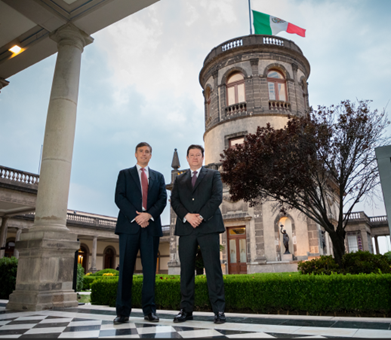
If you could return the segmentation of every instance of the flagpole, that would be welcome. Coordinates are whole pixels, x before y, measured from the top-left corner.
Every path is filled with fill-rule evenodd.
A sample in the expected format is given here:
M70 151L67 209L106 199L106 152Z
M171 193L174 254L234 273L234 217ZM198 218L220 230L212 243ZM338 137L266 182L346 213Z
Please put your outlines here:
M251 0L248 0L249 8L249 15L250 31L250 35L252 35L252 29L251 14Z

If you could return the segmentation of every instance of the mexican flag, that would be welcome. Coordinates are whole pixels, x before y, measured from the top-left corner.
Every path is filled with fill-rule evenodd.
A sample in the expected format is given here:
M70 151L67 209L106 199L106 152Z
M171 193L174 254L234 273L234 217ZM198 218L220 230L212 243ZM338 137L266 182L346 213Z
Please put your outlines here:
M275 35L281 31L285 31L292 34L297 34L300 36L305 37L306 30L276 17L271 16L263 13L252 10L253 14L253 22L255 34L268 35Z

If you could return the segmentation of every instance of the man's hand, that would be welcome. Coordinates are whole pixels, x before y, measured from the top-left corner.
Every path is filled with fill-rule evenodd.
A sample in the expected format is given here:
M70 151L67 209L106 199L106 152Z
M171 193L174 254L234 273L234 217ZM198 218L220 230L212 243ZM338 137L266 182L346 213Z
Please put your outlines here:
M202 220L202 219L199 214L194 214L188 213L185 217L186 221L190 223L194 229L195 228L197 227L201 224Z
M147 227L149 224L149 220L150 220L152 216L148 213L144 212L139 213L141 212L136 211L136 212L138 215L135 219L136 223L140 225L143 228Z

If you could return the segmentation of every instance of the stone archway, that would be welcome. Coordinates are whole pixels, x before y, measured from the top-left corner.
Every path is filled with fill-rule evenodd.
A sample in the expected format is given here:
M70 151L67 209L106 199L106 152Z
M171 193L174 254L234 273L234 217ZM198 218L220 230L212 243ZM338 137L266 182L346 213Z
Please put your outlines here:
M80 246L78 253L78 263L79 263L83 266L85 274L86 273L88 272L88 268L89 252L88 246L83 243Z
M294 220L291 215L287 214L286 215L278 214L274 221L274 225L276 244L276 257L277 261L282 261L282 256L285 252L285 248L283 245L283 238L281 232L281 225L283 225L283 229L285 229L289 237L289 252L293 255L293 259L296 259L297 253L296 233L296 229Z
M115 269L115 265L116 253L115 248L111 246L107 246L104 251L103 254L103 269L107 269L110 268Z
M10 257L14 256L15 242L15 238L11 238L7 239L4 252L4 257Z

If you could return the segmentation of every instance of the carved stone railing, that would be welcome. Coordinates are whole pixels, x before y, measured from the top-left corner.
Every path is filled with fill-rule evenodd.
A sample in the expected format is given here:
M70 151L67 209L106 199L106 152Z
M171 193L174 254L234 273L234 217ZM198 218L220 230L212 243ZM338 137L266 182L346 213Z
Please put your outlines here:
M386 214L385 216L379 216L371 217L369 218L371 223L376 222L381 222L388 223L388 219Z
M225 43L223 46L221 46L222 51L224 51L241 46L243 46L243 39L239 38L240 39L235 39Z
M269 103L269 109L270 111L281 112L290 112L291 110L291 106L289 102L282 101L270 100Z
M262 45L271 46L269 45L278 46L285 48L290 49L301 54L303 54L300 48L292 41L287 39L281 38L277 38L273 36L267 35L249 35L235 38L227 41L223 43L212 49L204 61L204 66L220 54L236 48L243 48L247 46L258 46Z
M15 169L2 166L0 166L0 180L3 179L20 184L22 183L31 185L38 186L39 180L39 175Z
M229 106L225 108L225 116L227 117L239 114L246 113L247 111L247 106L245 102L241 102L243 103L234 104Z
M360 212L352 212L349 217L349 221L353 221L364 220L369 222L370 220L368 216L363 212L362 211ZM346 214L344 214L344 219L346 216Z
M71 213L67 213L67 221L71 221L80 222L78 223L100 226L109 226L115 228L116 224L116 219L111 219L99 217L94 217L86 215L83 215Z
M361 211L362 212L353 212L350 214L349 221L353 221L351 222L358 221L365 221L372 225L376 225L383 224L387 225L388 224L388 220L387 215L380 216L368 217L365 213Z

